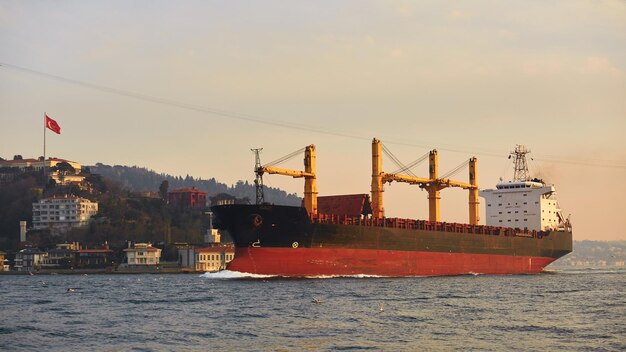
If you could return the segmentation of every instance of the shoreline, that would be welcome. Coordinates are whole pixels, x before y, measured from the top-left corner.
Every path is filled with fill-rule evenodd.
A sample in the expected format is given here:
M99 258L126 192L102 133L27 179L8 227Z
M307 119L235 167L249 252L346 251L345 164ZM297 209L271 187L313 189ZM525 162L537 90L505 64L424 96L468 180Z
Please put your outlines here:
M5 275L9 276L16 275L22 275L31 276L42 275L46 276L53 275L100 275L104 274L123 275L148 274L202 274L205 272L198 271L194 271L184 268L163 268L155 269L157 268L143 269L145 268L138 269L134 268L130 269L127 268L114 270L111 268L98 268L96 269L45 269L37 271L0 271L0 276Z

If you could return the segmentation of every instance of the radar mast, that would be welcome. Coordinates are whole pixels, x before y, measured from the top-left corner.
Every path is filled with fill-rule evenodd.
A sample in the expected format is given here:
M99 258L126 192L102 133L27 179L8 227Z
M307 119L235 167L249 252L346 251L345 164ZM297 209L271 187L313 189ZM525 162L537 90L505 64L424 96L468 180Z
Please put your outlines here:
M514 162L515 168L514 172L513 181L529 181L530 179L529 171L528 166L526 159L526 154L530 153L530 150L523 145L516 145L515 150L510 153L509 159L514 155Z

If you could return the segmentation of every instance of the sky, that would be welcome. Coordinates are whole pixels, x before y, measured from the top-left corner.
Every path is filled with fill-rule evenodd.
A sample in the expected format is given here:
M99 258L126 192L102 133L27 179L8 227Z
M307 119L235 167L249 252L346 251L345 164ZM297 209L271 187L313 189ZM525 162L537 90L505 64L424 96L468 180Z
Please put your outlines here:
M228 184L254 180L254 156L250 148L263 148L261 159L264 164L311 144L316 144L319 195L369 193L371 178L371 139L378 138L405 165L435 148L439 151L440 175L477 156L479 188L493 188L500 178L511 179L514 169L507 155L520 143L531 149L530 172L555 185L564 216L571 215L575 240L626 240L626 184L626 2L622 1L281 1L0 1L0 157L11 158L18 153L26 158L43 155L43 112L60 123L62 134L46 133L46 155L60 157L88 165L98 163L137 166L174 175L214 178ZM386 216L424 219L428 217L427 194L415 186L395 183L384 187ZM441 192L442 221L468 222L467 191L447 188ZM264 176L264 183L303 196L303 181L281 176ZM280 166L301 170L301 156ZM422 162L412 172L426 178L429 168ZM398 168L386 157L382 168L390 173ZM467 182L467 168L454 178ZM484 220L484 199L480 211Z

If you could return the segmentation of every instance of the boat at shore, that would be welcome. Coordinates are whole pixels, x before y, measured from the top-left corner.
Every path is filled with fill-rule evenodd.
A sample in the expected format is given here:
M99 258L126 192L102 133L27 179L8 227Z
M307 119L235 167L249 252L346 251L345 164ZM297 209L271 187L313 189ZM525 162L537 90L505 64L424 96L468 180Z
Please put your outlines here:
M475 161L470 160L470 183L466 184L437 177L431 173L430 178L404 177L382 172L380 158L376 153L379 147L374 139L373 146L372 202L367 194L318 197L315 187L315 163L314 146L308 146L305 155L305 170L298 175L294 171L261 166L257 159L257 175L265 173L279 173L305 178L305 198L301 207L266 204L223 204L210 207L216 216L218 228L228 231L235 243L235 257L228 265L227 270L256 274L292 277L368 275L396 277L477 274L537 274L549 264L572 251L572 231L568 220L563 218L558 207L554 186L547 185L540 180L516 180L499 183L495 190L480 190L487 203L487 225L479 225ZM382 187L378 182L399 179L408 180L432 192L430 220L418 220L384 217L382 203ZM456 184L470 191L470 224L440 222L438 218L438 192L447 185ZM437 165L431 151L431 171ZM346 210L357 205L359 210Z

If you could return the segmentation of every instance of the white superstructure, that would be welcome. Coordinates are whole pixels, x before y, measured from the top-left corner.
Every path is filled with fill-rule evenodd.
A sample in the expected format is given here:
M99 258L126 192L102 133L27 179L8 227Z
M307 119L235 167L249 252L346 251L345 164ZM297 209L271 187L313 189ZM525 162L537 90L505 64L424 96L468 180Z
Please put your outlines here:
M568 220L563 219L556 197L556 191L554 185L549 185L538 179L530 179L525 156L530 151L521 145L517 145L515 151L511 153L515 158L515 173L512 181L498 183L495 189L488 189L479 191L479 195L485 199L486 209L486 225L491 226L517 228L524 230L546 231L553 230L562 230L570 226Z
M534 181L513 181L497 183L496 189L481 190L478 194L485 199L486 207L486 225L490 226L507 227L541 231L554 230L563 227L563 221L558 203L556 199L556 191L554 186Z

